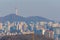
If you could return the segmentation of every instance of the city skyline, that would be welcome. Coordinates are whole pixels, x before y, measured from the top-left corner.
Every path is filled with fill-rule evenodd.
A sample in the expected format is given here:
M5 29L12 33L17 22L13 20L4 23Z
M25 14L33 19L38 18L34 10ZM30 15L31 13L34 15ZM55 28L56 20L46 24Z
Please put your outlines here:
M59 12L60 8L59 9L60 6L59 5L60 1L59 3L60 0L48 0L50 1L46 0L0 0L0 17L3 16L5 16L12 13L16 13L15 12L16 5L19 11L19 13L17 13L21 16L27 17L30 16L40 16L50 19L57 21L60 21L60 17L59 19L60 15L60 10Z

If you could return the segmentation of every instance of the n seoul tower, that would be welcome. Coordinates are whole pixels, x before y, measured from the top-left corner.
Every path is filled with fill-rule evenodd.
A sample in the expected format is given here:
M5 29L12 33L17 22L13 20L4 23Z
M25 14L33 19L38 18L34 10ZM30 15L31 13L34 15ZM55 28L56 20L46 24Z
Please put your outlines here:
M18 8L16 8L16 15L18 15Z
M16 15L18 15L18 0L16 0L16 6L15 11L16 9Z

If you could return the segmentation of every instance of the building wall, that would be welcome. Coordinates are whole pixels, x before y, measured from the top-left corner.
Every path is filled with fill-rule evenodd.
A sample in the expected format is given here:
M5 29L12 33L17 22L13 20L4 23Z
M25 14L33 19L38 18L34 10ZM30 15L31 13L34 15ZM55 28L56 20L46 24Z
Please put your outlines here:
M0 31L3 27L2 26L2 23L0 23Z

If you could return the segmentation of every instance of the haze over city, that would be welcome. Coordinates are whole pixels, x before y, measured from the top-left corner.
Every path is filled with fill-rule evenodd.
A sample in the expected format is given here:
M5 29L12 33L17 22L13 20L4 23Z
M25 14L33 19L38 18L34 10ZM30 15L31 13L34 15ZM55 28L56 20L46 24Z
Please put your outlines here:
M5 16L12 13L15 13L15 9L17 6L19 13L17 13L21 16L27 17L30 16L40 16L50 19L57 21L60 21L60 17L59 19L60 15L60 7L59 3L60 5L60 0L0 0L0 17L3 16Z

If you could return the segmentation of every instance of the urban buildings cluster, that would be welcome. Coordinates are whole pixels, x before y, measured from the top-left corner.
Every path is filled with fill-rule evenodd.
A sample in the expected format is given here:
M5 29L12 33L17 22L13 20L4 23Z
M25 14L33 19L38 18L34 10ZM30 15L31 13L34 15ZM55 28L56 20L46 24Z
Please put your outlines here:
M8 20L8 22L2 23L0 23L0 35L4 34L5 35L11 35L20 34L24 34L37 33L39 30L39 34L46 35L46 37L56 38L54 39L57 40L59 39L60 31L60 24L55 22L47 22L41 21L36 23L32 22L31 21L28 25L27 23L22 21L23 22L14 22L10 23Z

